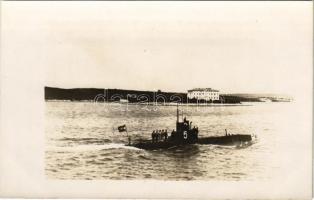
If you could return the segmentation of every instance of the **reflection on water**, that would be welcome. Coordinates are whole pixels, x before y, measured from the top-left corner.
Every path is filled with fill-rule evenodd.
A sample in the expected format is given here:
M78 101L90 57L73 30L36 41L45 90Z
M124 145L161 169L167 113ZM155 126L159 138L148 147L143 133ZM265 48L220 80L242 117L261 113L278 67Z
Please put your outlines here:
M167 150L147 151L125 146L127 140L124 133L118 133L116 129L118 125L126 124L133 141L141 139L150 139L151 131L157 129L167 129L171 131L175 126L175 120L176 106L162 106L150 111L145 107L104 103L72 102L46 102L46 173L48 178L58 179L141 179L176 180L266 180L275 175L281 168L281 148L288 142L285 136L287 129L283 128L289 118L291 110L289 103L261 103L248 106L204 107L200 108L194 107L185 107L181 108L188 119L193 121L193 124L198 126L200 131L199 137L214 135L223 135L226 127L230 133L256 134L257 138L252 145L242 146L194 145L172 148Z

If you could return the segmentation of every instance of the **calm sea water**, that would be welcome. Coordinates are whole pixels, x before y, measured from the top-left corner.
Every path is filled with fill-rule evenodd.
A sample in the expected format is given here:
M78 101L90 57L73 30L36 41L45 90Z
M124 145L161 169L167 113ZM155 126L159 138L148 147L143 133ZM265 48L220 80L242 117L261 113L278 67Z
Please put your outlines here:
M125 133L118 133L117 126L126 124L133 141L141 139L149 139L153 129L168 129L168 132L175 128L176 106L146 106L102 103L80 102L46 102L46 176L51 179L116 179L120 180L129 179L183 180L266 180L276 177L282 169L286 146L290 146L291 140L286 137L289 131L285 126L293 121L292 116L293 103L258 103L245 106L181 107L182 111L193 124L198 126L200 132L199 136L224 135L224 129L228 129L229 133L253 134L257 135L252 144L246 147L209 145L194 145L168 150L148 151L126 146L127 140Z

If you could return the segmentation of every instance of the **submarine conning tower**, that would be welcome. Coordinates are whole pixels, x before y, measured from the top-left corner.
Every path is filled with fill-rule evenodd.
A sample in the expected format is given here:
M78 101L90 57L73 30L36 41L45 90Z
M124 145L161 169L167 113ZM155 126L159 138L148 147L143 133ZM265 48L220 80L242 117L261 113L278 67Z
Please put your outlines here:
M171 133L171 140L176 143L196 143L198 139L198 129L197 127L193 127L192 129L192 122L191 122L184 117L182 122L179 121L179 110L177 105L177 114L176 129L175 131Z

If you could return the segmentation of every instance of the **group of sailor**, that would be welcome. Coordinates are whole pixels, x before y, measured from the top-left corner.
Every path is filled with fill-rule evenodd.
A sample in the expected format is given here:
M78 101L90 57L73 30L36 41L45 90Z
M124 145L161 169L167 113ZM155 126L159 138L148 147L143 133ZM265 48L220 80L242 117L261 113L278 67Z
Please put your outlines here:
M154 130L152 133L152 142L157 142L163 140L165 140L163 141L167 140L168 136L167 130L163 130L165 129L161 130Z

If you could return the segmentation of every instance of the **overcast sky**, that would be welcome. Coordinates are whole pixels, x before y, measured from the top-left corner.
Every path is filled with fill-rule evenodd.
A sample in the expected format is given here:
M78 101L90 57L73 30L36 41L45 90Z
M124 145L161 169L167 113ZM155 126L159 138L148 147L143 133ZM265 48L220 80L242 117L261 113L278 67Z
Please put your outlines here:
M19 4L7 4L2 16L4 38L11 47L16 46L16 59L23 58L23 66L40 65L45 68L45 85L68 88L80 87L116 88L146 90L183 91L196 87L210 87L226 92L258 92L295 93L311 81L312 69L312 2L264 2L48 2L30 2ZM35 59L26 59L40 55L40 62Z

